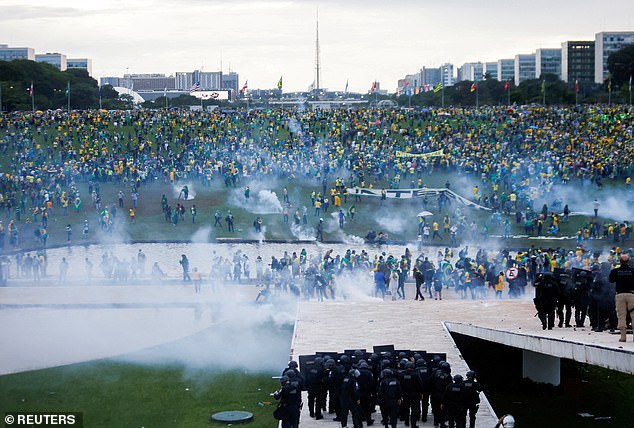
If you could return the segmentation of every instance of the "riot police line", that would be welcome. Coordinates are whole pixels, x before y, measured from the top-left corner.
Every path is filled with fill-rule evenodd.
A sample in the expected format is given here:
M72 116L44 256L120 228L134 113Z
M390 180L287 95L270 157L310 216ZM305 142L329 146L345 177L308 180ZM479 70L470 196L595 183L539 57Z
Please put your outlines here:
M617 326L617 320L615 306L615 290L609 279L611 268L610 263L596 263L588 270L578 268L566 269L556 268L551 272L543 272L538 274L535 281L535 294L534 303L543 329L554 329L556 318L558 327L574 327L580 328L585 327L586 318L588 318L593 331L615 330Z
M353 428L362 428L364 423L369 427L376 422L387 428L395 428L399 421L412 428L416 428L419 421L427 422L430 412L435 426L443 427L474 428L482 387L477 381L475 372L469 370L464 377L458 374L452 377L451 366L446 360L446 354L407 350L395 350L393 345L374 346L372 353L365 350L347 350L342 353L319 352L313 355L299 355L299 363L291 360L280 378L281 388L272 394L279 402L274 414L275 418L280 420L283 428L295 428L299 426L301 408L307 404L310 417L319 420L329 417L347 427L350 416ZM307 391L307 403L302 402L301 391Z

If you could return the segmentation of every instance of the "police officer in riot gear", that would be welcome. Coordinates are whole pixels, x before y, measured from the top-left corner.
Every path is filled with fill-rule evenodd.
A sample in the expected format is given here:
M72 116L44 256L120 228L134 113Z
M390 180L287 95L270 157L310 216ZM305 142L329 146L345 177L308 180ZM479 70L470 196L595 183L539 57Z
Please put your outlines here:
M469 428L475 428L476 415L479 407L480 399L479 394L482 390L480 383L476 379L476 373L471 370L466 373L466 379L463 384L464 385L465 401L469 417Z
M422 381L416 369L415 363L410 361L404 364L405 370L401 375L401 385L403 397L401 407L406 426L411 424L411 428L417 428L417 423L420 417L421 404L420 404L423 391L423 386Z
M463 378L460 374L453 377L453 383L446 386L442 400L442 406L445 412L449 428L465 428L466 424L466 410L465 391L463 383Z
M429 408L429 404L430 396L432 392L432 370L427 365L426 360L422 358L417 360L416 361L416 366L417 372L421 380L423 388L421 404L421 422L427 422Z
M538 312L538 316L542 324L542 328L550 330L554 327L555 313L557 302L558 289L556 280L550 272L545 272L537 275L535 283L535 292L534 303Z
M359 385L360 397L360 411L362 420L366 422L368 426L372 425L374 421L372 418L372 412L374 409L375 402L376 384L375 378L369 365L365 360L360 360L358 368L359 372L359 376L356 378Z
M281 389L273 393L274 398L279 401L279 407L281 410L281 416L282 428L298 428L299 426L300 411L301 405L301 391L297 386L291 382L288 376L282 376L280 379Z
M434 373L432 380L432 388L431 401L432 411L434 418L434 425L446 426L444 424L446 415L443 407L442 406L442 402L443 396L448 385L452 384L451 367L448 362L442 361L438 364L438 368Z
M326 390L325 380L327 376L322 357L316 357L312 365L307 369L306 378L306 387L308 394L308 404L310 416L319 419L323 419L322 410L325 404Z
M382 422L385 428L396 428L397 424L398 414L402 396L402 392L400 383L394 372L390 369L384 369L381 373L382 379L379 386L378 395L378 399L382 416Z
M360 374L359 370L355 369L350 369L344 376L342 382L340 394L341 412L340 416L342 428L347 427L348 413L352 414L353 428L362 428L363 426L360 410L360 391L357 379Z

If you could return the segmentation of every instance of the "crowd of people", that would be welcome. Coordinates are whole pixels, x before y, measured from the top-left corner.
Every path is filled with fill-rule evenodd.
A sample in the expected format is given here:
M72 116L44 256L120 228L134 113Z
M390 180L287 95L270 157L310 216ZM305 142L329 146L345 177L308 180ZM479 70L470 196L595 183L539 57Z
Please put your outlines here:
M374 418L380 416L380 426L395 428L399 421L412 428L416 428L419 422L427 422L431 410L434 426L447 427L474 427L479 406L482 387L476 378L475 372L470 370L463 376L459 374L452 375L451 367L443 355L422 353L410 351L370 353L358 350L351 354L329 355L318 355L306 360L301 370L297 362L291 361L283 371L280 380L281 388L272 395L280 402L273 416L282 421L283 428L295 428L299 426L303 391L307 391L307 403L310 417L320 421L328 414L346 428L350 416L353 428L362 428L364 423L370 426L374 424Z
M539 234L541 228L556 234L558 219L551 217L557 207L541 212L532 204L537 195L547 193L554 184L578 180L601 186L606 179L630 186L634 165L633 127L627 107L577 106L516 108L501 107L426 109L410 111L363 109L356 111L309 111L257 110L245 112L111 111L18 113L0 116L0 156L5 158L0 181L0 208L17 223L28 221L38 225L40 239L46 239L48 225L43 219L59 206L58 212L79 211L89 197L100 216L101 226L106 229L112 226L117 206L101 202L100 188L105 182L124 187L134 202L128 215L134 222L137 200L144 184L157 180L170 183L185 179L205 187L219 180L229 187L238 186L244 178L313 179L316 183L325 182L318 205L337 200L330 193L335 176L345 177L347 187L424 187L425 175L441 170L469 174L481 180L473 189L473 200L500 213L516 213L517 221L531 233ZM608 232L608 226L596 222L579 231L581 238ZM184 218L183 206L170 209L165 218L176 223ZM631 225L619 221L609 236L618 232L618 239L627 239L620 229L631 232ZM79 183L91 183L88 195L81 195ZM471 225L453 219L457 225L467 230ZM414 156L439 151L443 153L432 157Z

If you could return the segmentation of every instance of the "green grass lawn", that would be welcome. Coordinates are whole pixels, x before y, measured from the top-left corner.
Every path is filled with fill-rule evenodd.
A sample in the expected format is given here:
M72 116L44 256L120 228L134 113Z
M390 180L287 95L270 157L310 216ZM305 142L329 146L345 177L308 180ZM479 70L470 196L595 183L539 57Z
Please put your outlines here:
M9 412L83 412L84 427L196 427L209 425L210 416L217 412L235 410L251 412L254 416L251 427L276 427L277 423L272 416L276 401L269 394L279 388L279 381L271 377L279 376L286 363L292 332L292 325L263 322L248 327L254 335L264 342L257 345L259 350L258 356L249 356L244 349L238 348L240 340L226 344L214 327L186 338L147 349L118 358L93 361L77 364L0 376L0 415ZM230 325L221 328L232 330L238 328ZM279 370L270 370L279 364Z
M84 427L195 427L209 425L210 415L217 412L231 410L249 411L255 415L250 427L275 427L276 423L272 416L275 400L268 395L279 387L279 383L268 374L239 371L218 372L213 369L191 371L181 366L150 366L107 360L9 375L0 377L0 414L7 412L83 412Z

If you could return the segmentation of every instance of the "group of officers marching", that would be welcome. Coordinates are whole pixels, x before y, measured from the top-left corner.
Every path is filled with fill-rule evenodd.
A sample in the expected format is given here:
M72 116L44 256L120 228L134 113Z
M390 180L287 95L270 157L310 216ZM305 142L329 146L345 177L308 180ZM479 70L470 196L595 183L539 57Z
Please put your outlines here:
M273 394L279 401L275 416L282 421L282 428L295 428L299 426L300 411L302 404L301 391L307 391L309 415L317 420L324 419L325 411L345 428L351 415L353 428L362 428L364 422L368 426L374 425L373 415L379 405L382 426L389 428L395 428L399 420L411 428L416 428L419 421L427 422L430 404L435 427L474 428L480 401L479 394L482 390L473 371L467 372L465 378L458 374L452 377L450 364L437 355L428 360L418 353L399 352L397 356L389 352L367 356L363 351L356 351L352 356L345 354L338 357L318 356L300 371L297 362L291 360L280 378L281 389Z

